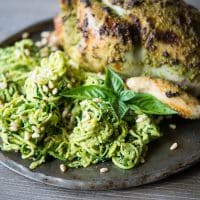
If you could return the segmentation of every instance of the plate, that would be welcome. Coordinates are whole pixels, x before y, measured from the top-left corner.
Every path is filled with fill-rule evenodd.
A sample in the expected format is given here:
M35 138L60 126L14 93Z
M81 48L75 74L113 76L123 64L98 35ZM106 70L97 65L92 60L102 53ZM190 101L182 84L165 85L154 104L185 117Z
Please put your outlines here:
M185 120L179 118L175 118L170 120L165 120L161 125L161 130L164 136L160 139L154 142L149 146L149 150L146 158L146 162L131 170L122 170L115 166L110 162L103 163L85 168L73 169L68 169L66 173L61 173L60 168L59 170L60 161L54 160L49 161L33 171L28 169L29 161L21 159L19 154L15 153L10 153L0 152L0 162L5 166L19 174L20 174L29 178L43 183L70 189L98 190L117 189L122 189L154 182L157 181L184 170L200 161L200 120L195 121ZM3 41L0 44L2 46L7 46L20 39L23 32L30 32L32 40L37 40L39 37L41 32L45 30L52 30L53 26L52 19L36 24L25 29ZM170 147L174 142L178 142L178 147L175 151L170 151ZM101 167L108 167L109 172L102 174L99 172ZM174 131L168 127L170 123L174 123L178 126Z

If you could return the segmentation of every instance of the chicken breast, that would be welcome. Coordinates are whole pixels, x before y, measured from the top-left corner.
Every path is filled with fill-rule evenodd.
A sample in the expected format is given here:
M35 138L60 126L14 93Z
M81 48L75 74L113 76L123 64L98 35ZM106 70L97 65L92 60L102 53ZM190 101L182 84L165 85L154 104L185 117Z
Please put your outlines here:
M183 0L61 0L61 11L55 20L55 27L60 43L75 64L88 70L98 72L109 66L126 77L139 76L161 77L166 80L179 84L182 88L187 89L195 95L200 95L200 12L196 9L188 5Z
M198 99L190 95L189 95L178 87L171 83L162 79L145 77L134 77L126 80L126 86L131 90L141 93L147 93L152 95L158 99L162 102L178 112L182 117L189 119L199 119L200 117L200 103Z

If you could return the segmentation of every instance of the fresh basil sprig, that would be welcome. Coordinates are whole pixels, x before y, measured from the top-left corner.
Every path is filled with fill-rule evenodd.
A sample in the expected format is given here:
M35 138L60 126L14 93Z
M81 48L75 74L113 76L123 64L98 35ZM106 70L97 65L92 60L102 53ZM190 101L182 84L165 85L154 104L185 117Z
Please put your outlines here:
M110 103L118 115L121 120L129 110L133 110L139 112L155 115L168 115L177 114L177 112L173 110L153 96L145 93L137 93L126 89L123 81L120 76L111 69L106 69L106 75L105 82L103 86L97 85L93 85L81 86L77 88L69 90L64 91L61 95L65 97L69 97L81 100L98 98L102 100Z

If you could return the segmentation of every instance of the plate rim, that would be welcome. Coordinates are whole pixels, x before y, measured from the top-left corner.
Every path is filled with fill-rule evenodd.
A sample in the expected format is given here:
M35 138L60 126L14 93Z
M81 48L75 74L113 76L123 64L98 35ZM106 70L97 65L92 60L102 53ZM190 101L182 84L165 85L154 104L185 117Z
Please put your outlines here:
M1 150L0 151L0 164L1 164L10 170L22 176L35 181L37 182L44 183L44 184L58 187L63 188L75 190L109 190L125 189L132 188L157 182L158 181L162 180L168 177L179 173L182 172L200 162L200 156L191 157L190 161L183 163L180 164L179 167L172 167L170 171L163 174L161 171L152 173L150 175L146 176L147 175L140 176L142 180L147 180L143 183L141 183L141 181L134 182L134 185L130 180L130 179L123 180L123 183L117 184L118 185L115 184L111 181L103 180L103 179L99 181L91 181L73 180L55 177L53 176L46 175L42 173L29 170L28 168L21 164L19 164L5 156Z

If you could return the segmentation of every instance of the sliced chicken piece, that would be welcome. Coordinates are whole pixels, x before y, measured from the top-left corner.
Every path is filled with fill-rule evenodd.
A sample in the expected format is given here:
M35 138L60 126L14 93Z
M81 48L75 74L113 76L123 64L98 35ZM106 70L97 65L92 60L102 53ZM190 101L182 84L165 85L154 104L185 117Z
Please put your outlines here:
M151 94L152 95L158 99L163 103L167 105L171 108L175 110L183 117L189 119L199 119L200 117L200 103L198 99L190 95L183 91L177 86L168 81L157 78L143 77L134 77L126 80L126 84L128 88L136 92L145 93Z

